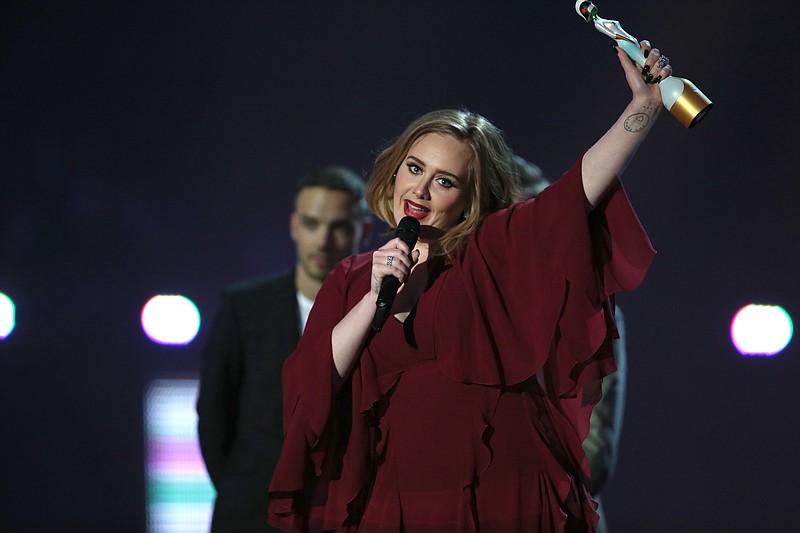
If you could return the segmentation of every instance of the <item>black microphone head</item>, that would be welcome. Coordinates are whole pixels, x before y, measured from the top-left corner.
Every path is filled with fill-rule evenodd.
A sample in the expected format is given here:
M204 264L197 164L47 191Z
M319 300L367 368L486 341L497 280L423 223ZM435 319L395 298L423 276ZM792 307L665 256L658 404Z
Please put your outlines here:
M405 216L400 221L395 231L395 236L398 237L410 247L412 248L415 246L418 236L420 225L419 219L409 216Z

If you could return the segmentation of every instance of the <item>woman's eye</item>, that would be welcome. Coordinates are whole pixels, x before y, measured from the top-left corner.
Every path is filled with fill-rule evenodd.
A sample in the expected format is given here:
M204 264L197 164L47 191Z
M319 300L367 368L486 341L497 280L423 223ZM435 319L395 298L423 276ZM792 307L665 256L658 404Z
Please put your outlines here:
M411 163L407 165L409 170L412 174L419 174L423 171L421 169L418 165Z
M453 187L453 182L447 178L440 177L442 178L437 178L437 182L444 187L448 188Z

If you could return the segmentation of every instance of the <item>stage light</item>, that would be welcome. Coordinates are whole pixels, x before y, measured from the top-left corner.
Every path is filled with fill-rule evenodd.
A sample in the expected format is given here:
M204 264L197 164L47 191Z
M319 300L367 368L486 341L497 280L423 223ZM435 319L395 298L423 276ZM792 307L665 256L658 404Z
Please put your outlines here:
M141 322L144 332L152 341L160 344L177 345L184 345L190 343L198 333L200 325L200 315L198 309L192 301L180 295L158 295L151 298L144 306L141 315Z
M15 306L12 300L8 296L1 292L0 293L0 340L5 339L13 330L15 326Z
M732 342L741 354L747 356L772 356L782 351L792 339L793 327L791 317L781 306L751 304L740 309L733 318L730 329Z

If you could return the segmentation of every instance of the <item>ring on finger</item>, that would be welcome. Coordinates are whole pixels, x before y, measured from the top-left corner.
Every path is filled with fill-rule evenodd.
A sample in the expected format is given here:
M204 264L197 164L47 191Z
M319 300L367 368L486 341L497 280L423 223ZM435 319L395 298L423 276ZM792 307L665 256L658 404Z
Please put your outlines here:
M658 60L657 64L658 68L663 68L669 64L669 59L666 55L661 55Z
M393 256L390 255L386 257L386 265L388 266L392 266L393 260Z

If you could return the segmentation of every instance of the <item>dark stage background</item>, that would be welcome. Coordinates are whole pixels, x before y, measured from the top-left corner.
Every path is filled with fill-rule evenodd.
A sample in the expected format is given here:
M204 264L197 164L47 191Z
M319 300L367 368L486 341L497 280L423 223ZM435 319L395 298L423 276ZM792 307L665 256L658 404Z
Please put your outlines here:
M0 528L4 531L144 531L145 523L142 394L155 375L197 376L202 348L223 284L292 265L294 251L287 232L293 183L299 175L322 164L336 162L366 173L377 150L418 114L441 107L464 106L487 116L503 129L515 150L555 178L612 123L630 97L608 39L577 18L572 1L536 2L52 2L4 1L0 14L0 286L17 303L17 328L0 346L0 461ZM692 79L717 105L704 123L688 132L666 112L625 175L626 187L659 254L641 290L619 298L627 319L629 354L628 402L618 469L604 500L615 532L791 531L800 522L797 377L800 370L798 341L774 358L742 358L733 348L727 331L734 312L749 302L780 304L796 319L800 316L800 236L798 154L798 82L794 15L783 2L649 2L598 0L601 16L618 19L633 36L650 39L671 57L677 74ZM196 302L204 319L199 336L185 348L151 344L138 325L141 306L155 293L182 293Z

